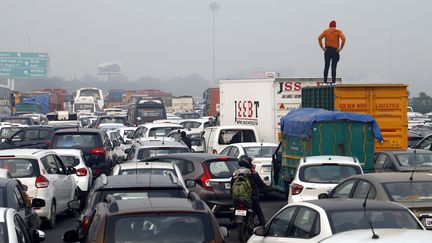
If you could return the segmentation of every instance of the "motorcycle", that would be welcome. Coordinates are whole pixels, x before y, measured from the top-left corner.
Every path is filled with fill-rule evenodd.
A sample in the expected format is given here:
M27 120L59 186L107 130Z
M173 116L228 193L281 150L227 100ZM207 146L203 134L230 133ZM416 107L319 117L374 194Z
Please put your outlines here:
M256 225L255 224L255 216L256 216L253 210L252 203L252 201L244 199L240 199L235 202L235 209L234 214L235 212L234 223L238 225L237 226L239 237L239 241L242 242L246 242L253 233L253 231Z

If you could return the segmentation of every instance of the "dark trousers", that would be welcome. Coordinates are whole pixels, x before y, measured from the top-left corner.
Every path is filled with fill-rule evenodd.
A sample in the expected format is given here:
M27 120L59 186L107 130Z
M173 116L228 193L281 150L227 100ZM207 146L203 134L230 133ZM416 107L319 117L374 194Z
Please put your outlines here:
M332 83L335 83L336 81L336 72L337 64L340 58L340 56L336 48L330 47L326 47L326 50L324 54L325 63L324 70L324 82L327 83L328 71L329 71L330 63L331 61L331 67Z
M263 226L265 225L265 218L262 211L258 197L253 197L251 198L252 200L254 213L257 215L259 222L260 225Z

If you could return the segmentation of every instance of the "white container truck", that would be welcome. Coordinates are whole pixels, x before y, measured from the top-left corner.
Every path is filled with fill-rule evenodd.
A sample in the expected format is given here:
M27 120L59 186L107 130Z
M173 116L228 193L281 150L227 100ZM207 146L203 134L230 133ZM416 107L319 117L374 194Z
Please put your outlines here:
M280 119L287 114L290 110L301 106L301 88L309 86L318 86L323 85L323 78L291 78L275 77L277 78L258 79L224 80L220 80L220 125L253 125L257 130L260 141L274 143L278 143L280 139ZM336 82L341 83L340 77Z

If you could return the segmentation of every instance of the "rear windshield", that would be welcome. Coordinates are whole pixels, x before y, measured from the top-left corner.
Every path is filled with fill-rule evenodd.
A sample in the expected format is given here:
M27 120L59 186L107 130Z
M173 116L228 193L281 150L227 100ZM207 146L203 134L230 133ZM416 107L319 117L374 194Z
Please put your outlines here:
M212 178L230 178L233 174L236 169L239 168L238 161L234 160L228 160L226 161L215 161L207 162L206 164L209 171L212 176Z
M197 113L186 113L182 114L179 114L179 116L183 119L199 119L200 117L201 116Z
M432 166L432 153L424 153L419 152L415 153L397 154L396 157L398 161L400 166L409 167L429 166Z
M74 167L78 165L79 165L80 161L78 157L72 156L60 156L62 160L65 165L65 166L70 167Z
M348 211L328 212L331 225L334 234L347 231L361 229L370 229L371 227L369 221L375 229L381 228L412 229L422 229L412 214L407 210L378 210L368 209L366 210L352 210Z
M114 189L107 191L103 191L101 199L105 199L107 195L114 195L118 200L122 200L142 198L186 198L186 196L183 190L179 187L178 189L142 189L138 188L128 189L120 189L116 190Z
M137 157L138 161L139 160L155 156L169 154L182 153L186 153L190 152L188 148L174 147L176 148L170 147L162 147L160 148L145 148L139 149Z
M415 181L415 174L413 177L413 182L408 181L402 182L391 182L383 184L386 191L390 197L391 200L401 202L432 202L432 181Z
M158 128L154 128L150 129L148 137L166 137L171 131L175 129L180 129L177 127L160 127Z
M221 130L219 135L218 142L220 144L229 144L245 142L256 142L255 134L253 130L233 129L231 130Z
M108 224L108 227L106 231L108 242L126 242L130 243L147 242L184 242L193 243L212 242L213 237L212 223L208 214L180 213L153 213L138 215L128 214L112 217Z
M119 117L104 117L99 119L99 124L109 123L113 123L124 124L125 122L125 118Z
M10 158L1 158L0 161L0 168L3 168L8 169L9 173L11 174L13 178L17 178L34 177L37 175L38 168L37 163L38 165L37 160L28 159Z
M332 183L336 184L341 181L353 175L361 174L361 169L357 166L342 165L332 164L323 164L319 165L302 166L299 172L299 177L301 181L314 183Z
M3 139L9 138L14 134L22 129L23 128L17 127L4 127L6 128L2 128L0 132L0 137Z
M274 154L277 147L278 146L258 146L254 147L244 147L245 153L251 157L252 158L271 158L273 154Z
M168 175L171 171L174 175L178 176L177 175L174 169L122 169L121 171L120 169L119 175L133 175L137 174L142 175Z
M74 133L72 134L59 134L55 135L53 143L53 148L61 148L82 147L101 147L101 142L98 134L82 133Z

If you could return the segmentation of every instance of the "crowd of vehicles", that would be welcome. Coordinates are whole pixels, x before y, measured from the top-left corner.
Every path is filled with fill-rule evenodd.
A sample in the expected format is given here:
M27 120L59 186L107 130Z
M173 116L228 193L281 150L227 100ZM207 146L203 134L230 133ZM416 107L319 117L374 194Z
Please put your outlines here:
M406 230L410 234L432 229L432 174L432 128L425 124L412 126L407 133L408 121L405 85L350 85L322 86L320 79L299 79L276 78L253 80L222 80L220 84L220 104L217 108L217 117L207 117L190 110L190 97L179 97L174 103L179 111L181 106L188 109L173 114L167 113L166 100L159 97L128 94L129 106L120 108L105 108L102 91L92 88L77 90L72 112L58 111L42 114L30 112L2 118L0 129L0 177L0 189L4 190L5 204L1 206L14 208L8 214L22 224L23 229L18 237L27 237L29 242L39 242L45 235L39 228L55 228L57 215L66 213L77 219L75 227L63 235L64 242L223 242L228 233L226 225L220 223L222 218L246 227L239 227L239 241L245 242L332 242L348 231L359 234L370 228L380 233L390 229ZM264 199L271 190L286 196L287 205L277 212L266 225L255 225L254 207L234 201L231 190L233 174L240 168L238 161L244 154L250 157L255 171L267 187L259 192ZM120 103L120 90L109 94L110 103ZM233 91L245 85L251 88L235 96ZM215 101L211 90L206 90L210 103ZM410 134L415 134L417 141L410 143ZM268 97L258 95L267 89Z

